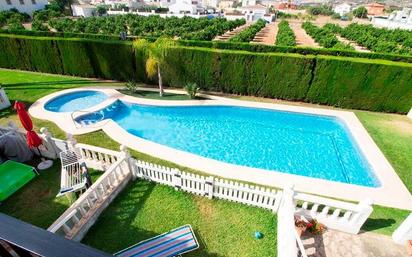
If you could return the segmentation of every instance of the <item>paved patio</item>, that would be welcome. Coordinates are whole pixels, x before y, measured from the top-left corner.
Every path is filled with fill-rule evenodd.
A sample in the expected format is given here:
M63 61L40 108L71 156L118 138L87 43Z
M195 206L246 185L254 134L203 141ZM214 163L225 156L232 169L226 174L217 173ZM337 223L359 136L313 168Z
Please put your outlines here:
M390 237L369 232L361 233L358 235L353 235L333 230L329 230L324 233L325 234L313 236L307 232L301 237L308 257L399 257L408 256L406 252L406 247L395 244Z

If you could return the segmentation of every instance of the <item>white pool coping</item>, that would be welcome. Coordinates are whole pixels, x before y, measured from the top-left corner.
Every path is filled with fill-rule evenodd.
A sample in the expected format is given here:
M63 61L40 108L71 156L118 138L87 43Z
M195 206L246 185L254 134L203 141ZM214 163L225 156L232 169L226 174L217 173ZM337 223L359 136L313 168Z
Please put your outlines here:
M65 132L76 135L102 130L115 141L137 151L184 166L217 176L240 180L273 187L281 188L287 185L294 184L297 191L354 201L360 201L368 198L372 199L375 204L402 209L412 210L412 196L391 165L353 112L337 110L279 104L244 101L214 96L204 95L211 100L191 100L181 101L144 99L125 95L113 89L91 87L63 90L46 96L38 100L30 107L29 112L34 117L51 121L55 123ZM100 91L108 95L108 99L97 105L73 114L73 117L77 117L87 112L94 112L110 105L118 99L127 102L148 105L173 106L227 105L259 108L337 117L346 124L356 142L382 185L375 188L349 184L279 172L247 167L226 163L179 150L137 137L129 133L112 120L106 120L88 127L76 126L70 113L60 113L48 111L44 107L47 102L58 96L73 92L91 90ZM171 90L165 90L171 93L182 93L181 91Z

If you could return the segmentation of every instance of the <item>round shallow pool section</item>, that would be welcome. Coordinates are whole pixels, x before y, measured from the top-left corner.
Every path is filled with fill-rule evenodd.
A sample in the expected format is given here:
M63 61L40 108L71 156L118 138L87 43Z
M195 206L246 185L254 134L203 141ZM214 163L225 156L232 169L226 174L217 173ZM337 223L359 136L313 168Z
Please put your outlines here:
M89 108L99 104L106 100L109 97L104 93L97 91L89 90L87 91L78 91L62 95L55 98L46 103L45 108L46 110L54 112L72 112Z
M228 163L244 166L340 182L371 187L376 187L380 185L372 169L350 132L345 123L336 117L253 108L229 106L190 106L170 107L148 106L117 101L112 105L98 112L81 116L76 121L82 124L89 124L105 119L111 119L132 135L180 150Z

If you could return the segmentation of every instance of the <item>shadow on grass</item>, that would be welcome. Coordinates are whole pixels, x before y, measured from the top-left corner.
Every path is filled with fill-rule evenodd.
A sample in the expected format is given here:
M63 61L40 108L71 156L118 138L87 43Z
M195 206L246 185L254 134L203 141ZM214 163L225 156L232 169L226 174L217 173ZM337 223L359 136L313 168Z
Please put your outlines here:
M7 89L9 89L9 87L18 87L27 86L30 88L37 88L33 86L61 85L80 85L95 84L110 83L114 83L114 84L118 83L120 84L121 82L110 81L100 80L89 79L85 80L80 79L78 80L62 80L50 81L32 82L12 83L6 84L3 86Z
M216 253L211 253L207 252L207 250L205 246L207 245L206 243L201 236L198 230L197 229L193 229L196 237L199 244L199 249L193 251L189 253L184 255L184 256L191 257L222 257L224 256ZM219 234L215 235L218 236L218 235Z
M157 234L149 231L143 230L133 225L134 220L150 195L156 184L143 181L138 186L132 181L119 195L116 199L102 214L83 240L84 241L81 242L96 248L110 253L114 253L142 241L157 235Z
M159 96L159 92L155 91L144 90L140 90L133 92L128 91L130 90L121 89L120 92L124 94L136 97L152 99L161 100L210 100L209 98L205 98L203 97L197 96L193 99L191 99L188 95L184 94L177 94L164 92L162 97Z
M4 109L0 111L0 119L3 118L8 118L10 116L14 115L16 112L11 108L13 107L9 107L9 108Z
M0 212L45 229L49 226L69 207L70 203L67 198L55 198L60 188L60 161L54 161L54 165L50 169L40 172L40 175L36 177L17 191L0 205ZM30 163L32 166L36 166L38 160Z
M368 218L364 225L363 226L361 231L364 232L369 232L382 229L383 228L390 227L397 222L393 219L372 218Z

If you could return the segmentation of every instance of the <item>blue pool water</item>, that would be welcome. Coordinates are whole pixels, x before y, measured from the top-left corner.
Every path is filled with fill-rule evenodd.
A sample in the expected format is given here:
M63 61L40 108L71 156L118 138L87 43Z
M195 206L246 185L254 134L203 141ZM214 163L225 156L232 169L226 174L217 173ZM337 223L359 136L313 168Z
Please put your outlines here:
M343 122L336 118L330 117L253 108L220 106L168 107L136 105L117 101L115 104L97 113L80 117L77 121L85 124L104 118L113 120L130 133L136 136L177 149L228 163L257 168L353 184L373 187L380 186L372 170Z
M89 108L98 104L102 102L107 99L107 95L101 92L97 91L79 91L70 93L59 96L46 103L45 108L47 110L55 112L71 112L84 109Z

